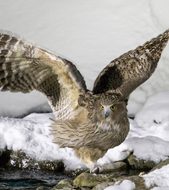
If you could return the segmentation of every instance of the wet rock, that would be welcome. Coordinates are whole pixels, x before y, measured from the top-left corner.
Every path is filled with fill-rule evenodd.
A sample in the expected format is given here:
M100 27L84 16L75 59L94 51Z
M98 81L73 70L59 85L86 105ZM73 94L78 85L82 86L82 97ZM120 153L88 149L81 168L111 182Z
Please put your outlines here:
M123 171L125 171L127 168L127 164L125 162L119 161L120 162L109 163L111 164L106 164L102 166L101 167L99 171L99 172L104 173L108 173L120 171L118 172Z
M46 189L42 186L41 186L37 188L35 189L37 190L44 190Z
M130 176L125 178L125 179L129 180L135 183L136 189L137 190L137 189L140 190L148 190L148 187L147 189L144 183L144 179L140 176Z
M64 166L63 162L59 161L39 161L38 163L41 170L45 170L52 171L60 172L64 171Z
M95 186L100 183L105 182L111 181L113 177L112 176L110 173L109 175L107 174L108 175L100 174L96 175L96 174L87 173L83 173L81 174L74 179L73 184L76 187L90 187L90 188Z
M153 168L151 171L155 171L154 170L162 168L164 166L168 165L169 163L169 159L165 159L167 160L162 161L154 167Z
M127 159L127 161L129 165L130 168L136 170L144 170L146 171L152 169L156 164L156 163L152 161L148 161L140 159L138 159L135 155L131 154Z
M72 187L68 187L60 188L54 187L50 190L62 190L60 189L64 190L62 189L67 190L76 190L76 189Z
M74 178L75 177L76 177L82 173L87 172L88 173L91 171L87 168L79 168L81 169L71 170L65 170L64 173L66 175Z
M107 182L101 183L95 186L92 190L103 190L107 187L113 185L117 184L115 183L120 183L125 180L129 180L135 183L136 189L137 190L148 190L145 185L144 183L144 179L142 177L138 176L132 176L126 177L128 176L123 176L121 177L115 178L114 179L113 178L114 182Z
M58 190L62 189L67 190L73 190L74 188L72 182L73 184L72 180L68 179L64 179L60 181L56 186L51 189L54 190Z
M62 172L64 170L64 166L63 162L59 161L47 161L49 160L42 161L38 161L28 156L23 152L19 151L13 151L10 155L10 159L8 163L8 167L13 167L19 169L29 169L29 170L33 169L49 171Z
M104 182L102 183L101 183L97 185L93 188L91 189L94 190L103 190L107 187L115 184L113 183L115 182Z
M7 150L0 150L0 167L4 167L5 168L8 164L10 160L10 157L11 151L6 149Z

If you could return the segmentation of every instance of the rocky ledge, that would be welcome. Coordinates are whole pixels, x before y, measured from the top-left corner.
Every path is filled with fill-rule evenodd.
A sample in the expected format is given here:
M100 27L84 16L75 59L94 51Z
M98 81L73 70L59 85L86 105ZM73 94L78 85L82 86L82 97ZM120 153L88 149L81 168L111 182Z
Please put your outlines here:
M65 171L64 163L61 161L37 161L31 158L24 153L20 151L14 151L7 150L0 152L0 168L7 169L25 169L32 170L53 171L58 173L61 172L65 174L65 175L69 175L70 179L63 179L56 185L49 189L56 190L62 189L69 190L77 189L82 190L103 190L107 187L113 185L121 184L124 180L128 180L134 183L134 189L145 190L151 188L146 186L144 178L144 175L148 174L153 171L169 164L169 159L159 162L158 164L152 161L140 160L135 155L131 154L125 160L105 165L100 174L91 174L87 169L74 171L69 172ZM37 188L37 190L42 190L47 188L42 186Z

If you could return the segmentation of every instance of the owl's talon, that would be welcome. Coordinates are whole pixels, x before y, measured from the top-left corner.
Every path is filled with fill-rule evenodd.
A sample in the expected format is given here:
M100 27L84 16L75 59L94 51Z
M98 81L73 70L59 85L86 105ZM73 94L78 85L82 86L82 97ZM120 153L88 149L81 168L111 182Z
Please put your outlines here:
M99 174L100 170L101 169L97 166L94 166L91 170L90 168L90 173L97 174Z

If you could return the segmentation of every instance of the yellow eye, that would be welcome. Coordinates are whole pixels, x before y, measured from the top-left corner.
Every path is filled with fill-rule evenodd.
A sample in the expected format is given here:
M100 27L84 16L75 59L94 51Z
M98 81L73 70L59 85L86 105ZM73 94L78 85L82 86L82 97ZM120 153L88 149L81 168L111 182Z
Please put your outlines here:
M102 111L104 108L104 106L102 105L100 107Z
M116 108L113 104L110 108L113 112Z

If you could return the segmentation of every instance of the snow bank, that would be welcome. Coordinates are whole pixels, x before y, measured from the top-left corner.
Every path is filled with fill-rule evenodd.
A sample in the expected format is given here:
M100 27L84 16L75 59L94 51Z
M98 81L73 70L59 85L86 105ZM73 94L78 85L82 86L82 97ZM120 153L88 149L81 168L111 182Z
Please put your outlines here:
M31 113L36 112L51 112L51 108L49 106L47 102L47 98L39 92L35 91L32 91L34 92L28 94L18 93L4 92L0 92L0 116L9 117L22 117Z
M154 190L165 190L169 189L169 165L166 165L159 169L157 169L151 172L146 175L143 176L143 177L145 181L145 183L148 188L153 187L155 187L151 189Z
M74 0L68 1L52 0L44 2L40 0L30 0L28 1L18 0L14 5L12 0L0 1L0 17L1 29L9 30L22 36L29 41L32 41L53 51L57 52L75 63L83 75L90 90L94 81L99 73L109 62L123 53L141 44L160 33L169 28L168 21L169 12L168 11L169 2L166 0L161 1L157 0L151 1L140 0L139 2L134 0L120 1L115 1L89 0ZM130 114L135 114L144 103L149 96L163 90L169 89L169 63L169 45L165 50L159 63L157 70L149 80L135 91L130 97L128 108ZM38 96L34 94L26 95L17 94L13 95L0 92L0 116L18 116L31 111L37 111L36 107L40 110L46 111L47 103L45 98L40 93Z
M22 119L0 118L0 148L3 149L6 147L9 149L16 150L14 151L20 150L24 151L29 156L38 160L63 160L66 166L66 169L69 170L69 169L73 170L77 168L80 168L85 167L75 155L72 149L66 148L60 148L55 144L52 141L51 130L50 125L52 121L51 118L53 118L53 114L32 114Z
M118 161L123 160L128 157L130 153L133 153L137 158L142 159L147 161L149 160L158 163L163 160L166 160L169 156L169 149L164 148L167 147L169 147L169 142L167 141L165 141L157 137L148 136L146 137L141 137L143 138L137 137L133 137L126 140L120 145L119 146L112 149L109 149L108 151L103 158L99 159L98 162L99 165L103 165L107 163L112 163Z
M132 182L128 180L126 180L122 181L119 185L118 182L116 184L105 188L105 190L134 190L135 188L135 184Z

